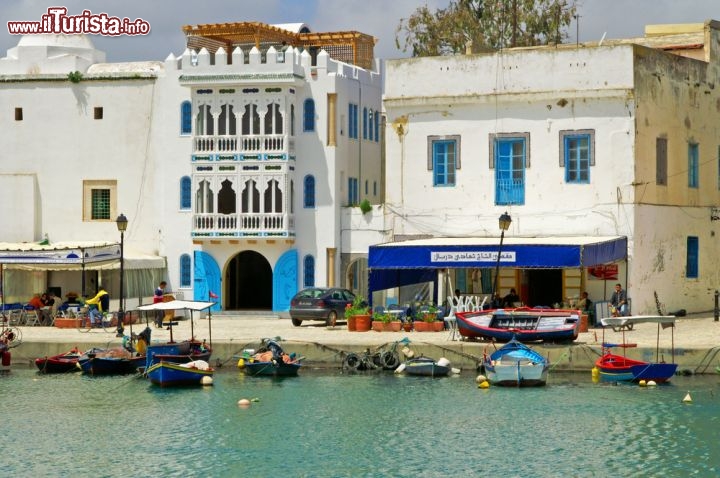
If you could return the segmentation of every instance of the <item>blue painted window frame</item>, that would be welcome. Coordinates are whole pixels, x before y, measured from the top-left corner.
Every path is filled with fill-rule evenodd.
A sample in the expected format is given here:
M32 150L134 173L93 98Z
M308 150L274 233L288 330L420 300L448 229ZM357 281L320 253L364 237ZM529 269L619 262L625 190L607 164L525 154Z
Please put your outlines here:
M192 270L191 266L192 262L189 254L182 254L179 259L180 283L180 287L192 287Z
M352 139L358 139L358 104L348 103L348 137Z
M374 140L375 142L379 142L379 131L380 119L380 115L378 111L375 111L373 116L374 124L375 122L374 129Z
M311 287L315 286L315 260L313 256L308 254L304 257L303 262L303 287Z
M438 187L452 187L456 185L456 174L459 143L457 139L439 139L437 140L431 140L432 144L432 158L433 186Z
M699 188L699 147L698 143L688 143L688 188Z
M358 179L353 177L348 177L348 205L355 205L359 204L359 184Z
M565 134L563 138L564 161L565 167L565 182L573 184L590 184L590 168L592 155L591 134Z
M316 201L315 200L315 179L313 175L305 175L303 182L303 208L315 208Z
M315 104L313 98L309 98L304 101L303 108L303 132L315 132Z
M495 205L524 205L525 199L525 169L529 166L528 151L529 134L523 135L503 135L493 136L491 166L495 166Z
M183 176L180 180L180 210L187 210L191 209L191 199L192 195L191 178L188 176Z
M699 238L696 236L687 236L687 247L686 270L686 278L699 278Z
M363 109L363 130L362 135L364 140L368 140L368 110L365 106Z
M181 122L180 135L190 135L192 132L192 106L191 102L186 100L181 103Z

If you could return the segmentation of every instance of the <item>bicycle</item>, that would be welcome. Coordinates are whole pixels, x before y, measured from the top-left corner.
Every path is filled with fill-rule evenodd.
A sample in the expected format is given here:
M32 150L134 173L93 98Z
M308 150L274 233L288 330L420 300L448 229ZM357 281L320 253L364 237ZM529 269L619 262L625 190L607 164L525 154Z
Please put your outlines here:
M77 321L77 329L81 332L86 333L93 329L102 329L106 332L116 332L116 328L113 324L114 314L107 312L102 313L100 322L93 324L87 308L83 308L74 315Z

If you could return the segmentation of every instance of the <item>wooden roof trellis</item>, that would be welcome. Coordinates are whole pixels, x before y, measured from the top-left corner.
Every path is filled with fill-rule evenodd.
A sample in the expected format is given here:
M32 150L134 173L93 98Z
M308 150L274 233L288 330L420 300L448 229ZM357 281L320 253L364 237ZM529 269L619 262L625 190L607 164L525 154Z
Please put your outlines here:
M206 48L212 55L221 47L229 54L237 47L247 49L253 46L262 49L272 46L279 48L288 46L311 50L316 49L323 49L334 59L369 69L373 68L375 38L369 35L354 31L331 32L321 33L297 33L260 22L237 22L233 23L188 25L182 27L186 40L187 48L196 49Z

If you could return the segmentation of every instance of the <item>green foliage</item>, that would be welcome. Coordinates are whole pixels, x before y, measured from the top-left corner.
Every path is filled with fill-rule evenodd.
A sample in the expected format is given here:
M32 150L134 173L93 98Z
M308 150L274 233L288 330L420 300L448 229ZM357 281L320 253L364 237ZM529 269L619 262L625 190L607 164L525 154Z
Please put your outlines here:
M360 209L363 214L366 214L372 210L372 207L368 199L363 199L359 205Z
M361 296L356 296L352 304L347 304L345 311L345 318L347 319L353 316L358 315L365 315L369 314L369 307L366 300Z
M68 73L67 77L70 82L75 83L79 83L83 78L83 76L81 72L77 71L73 71L73 72Z
M393 320L393 316L391 314L387 313L375 312L373 315L373 320L385 323L389 323Z
M452 0L447 8L431 12L426 5L419 7L409 18L401 20L396 30L396 46L404 51L411 50L413 57L446 55L463 53L467 42L471 41L474 49L494 49L518 46L531 46L552 43L561 43L567 36L566 30L576 13L575 0Z

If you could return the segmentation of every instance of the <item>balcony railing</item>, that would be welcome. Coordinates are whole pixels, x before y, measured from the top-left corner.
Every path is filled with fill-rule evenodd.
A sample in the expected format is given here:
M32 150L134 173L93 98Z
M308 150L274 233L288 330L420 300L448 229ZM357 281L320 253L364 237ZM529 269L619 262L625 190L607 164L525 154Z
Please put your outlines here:
M497 205L523 205L525 202L524 196L525 190L523 179L505 179L501 180L496 180L496 196L495 200Z
M286 135L280 134L274 135L246 135L230 136L226 135L194 136L193 141L193 153L206 155L217 154L247 154L270 153L293 153L294 145L294 141L287 139Z
M200 237L224 237L271 236L286 237L295 235L294 226L294 216L282 213L255 213L233 214L202 213L193 215L193 236Z

